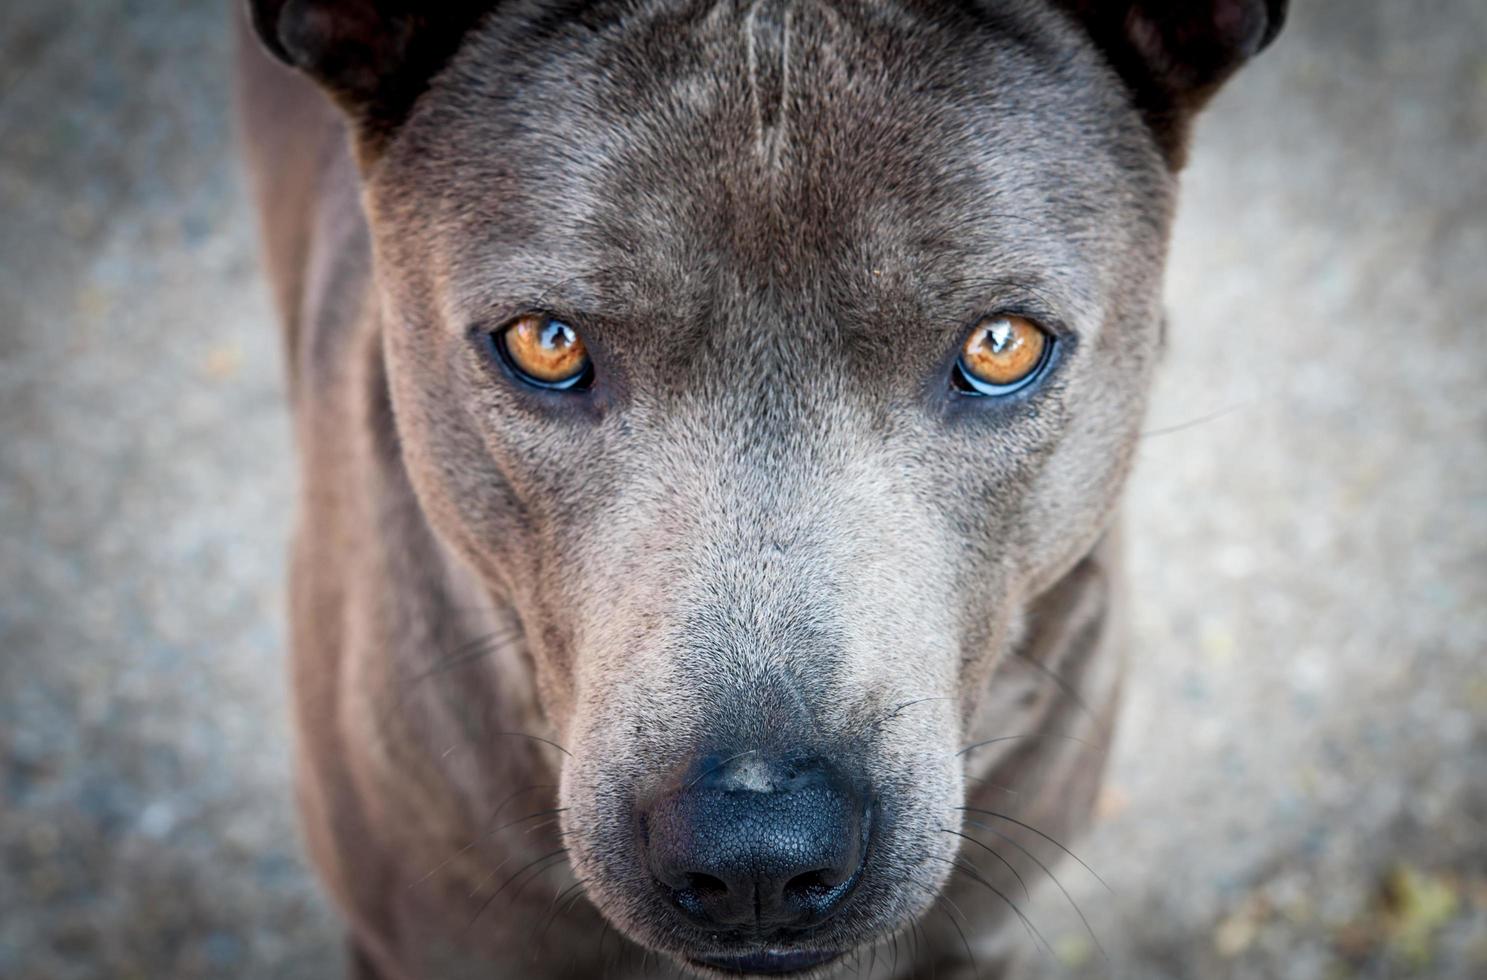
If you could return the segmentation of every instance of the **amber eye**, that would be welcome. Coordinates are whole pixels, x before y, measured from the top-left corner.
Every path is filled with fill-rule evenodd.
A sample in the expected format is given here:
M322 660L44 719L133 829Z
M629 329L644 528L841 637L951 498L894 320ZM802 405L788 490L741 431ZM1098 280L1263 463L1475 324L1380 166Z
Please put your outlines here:
M1046 365L1054 343L1049 334L1031 320L1016 315L1001 315L981 320L967 337L956 365L956 384L967 393L983 395L1007 395L1035 381Z
M549 389L570 390L585 388L593 378L590 360L584 344L574 329L566 323L545 315L529 314L519 318L494 333L492 337L504 360L522 380L537 387Z

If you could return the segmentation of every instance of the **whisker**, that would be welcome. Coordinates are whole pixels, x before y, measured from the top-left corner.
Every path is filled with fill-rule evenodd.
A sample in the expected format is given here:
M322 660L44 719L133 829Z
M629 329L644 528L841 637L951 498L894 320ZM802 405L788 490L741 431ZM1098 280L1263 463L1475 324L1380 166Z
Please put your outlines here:
M911 707L921 704L939 701L953 701L953 698L945 696L921 697L898 705L867 726L864 730L879 730L884 725L898 717L901 713Z
M1027 848L1008 835L980 821L966 820L967 823L993 833L1014 846L1042 869L1063 895L1082 922L1102 956L1106 956L1104 948L1084 913L1072 896L1053 873L1049 867Z
M567 812L568 808L560 807L534 812L492 828L485 832L483 836L488 837L492 835L538 817L545 817L549 818L525 830L524 833L528 834L544 828L557 820L563 812Z
M460 644L454 651L408 677L404 682L404 692L422 682L449 670L477 662L494 653L505 643L515 638L515 631L508 630L495 632L477 637Z
M473 901L491 880L496 876L503 867L511 861L515 854L506 857L496 864L484 878L473 888L467 898Z
M1086 701L1072 684L1045 664L1022 651L1016 650L1013 654L1017 662L1028 666L1036 670L1055 683L1066 697L1070 699L1092 722L1096 722L1096 717Z
M605 941L611 930L611 926L608 917L604 916L604 927L599 942L598 955L603 962ZM605 973L607 976L608 970L608 964L605 960Z
M984 843L966 834L941 827L942 831L968 841L982 848L1006 866L1022 887L1026 899L1031 900L1030 892L1023 878L1014 866L1002 855Z
M499 828L488 828L476 838L440 862L427 873L408 886L410 890L424 883L459 857L473 849L485 837ZM486 821L488 825L492 823L502 810L519 796L537 789L556 788L556 784L533 784L517 790L510 794L499 804Z
M755 749L750 749L738 753L718 763L699 775L686 785L685 789L689 789L693 787L703 779L725 767L735 761L746 756L754 754L757 750Z
M508 855L493 868L470 893L468 897L473 900L499 871L503 867L511 860L513 855ZM514 826L532 817L541 815L541 812L533 814L530 814L525 817L517 819L492 829L486 835ZM563 847L562 852L567 850Z
M928 958L932 977L937 977L937 965L933 957L933 951L929 947L928 939L924 934L921 926L916 922L911 924L912 933L915 938L915 964L917 969L920 948L924 949Z
M1142 440L1184 431L1219 419L1249 406L1249 401L1234 404L1214 411L1185 422L1142 432L1139 437Z
M573 944L568 961L569 966L564 975L569 976L578 975L577 966L580 952L578 944ZM608 904L594 906L602 921L607 922L607 916ZM602 933L601 936L601 948L594 954L602 961Z
M979 966L965 934L953 915L948 912L944 912L946 920L950 923L960 938L967 954L969 962L971 963L975 980L979 980ZM948 895L941 894L940 899L955 908L953 901L949 899ZM963 919L964 912L960 912ZM957 906L956 911L960 911Z
M1001 819L1023 828L1048 841L1053 844L1078 863L1114 897L1114 890L1086 863L1061 843L1045 833L1017 819L998 812L967 806L961 806L956 808L963 811L977 813Z
M508 906L514 906L521 893L535 881L554 867L559 867L565 858L559 856L557 860L552 861L530 876L513 892L508 900ZM566 853L566 848L562 850Z
M425 882L439 872L440 868L445 867L461 855L465 854L479 844L481 840L485 839L493 834L497 834L510 827L514 827L521 822L527 821L535 816L540 816L544 813L561 813L563 809L567 809L567 807L562 807L562 809L554 810L540 810L534 813L529 813L525 816L517 816L517 818L500 825L500 827L491 827L479 834L480 836L460 848L447 858L434 866L434 870L414 882L409 888ZM487 882L488 883L510 858L507 858L507 860L495 865L495 869L481 879L479 885L474 886L474 891L470 891L470 898L473 898L480 894L480 889L485 888ZM495 807L495 812L500 813L502 807L516 799L517 794L512 794L501 806ZM527 787L533 790L538 787ZM492 813L493 819L496 813ZM537 827L541 827L540 823Z
M970 920L948 894L929 884L912 874L906 874L900 884L912 885L918 890L931 897L932 901L931 907L936 907L939 902L943 902L969 926ZM891 933L874 939L871 949L874 965L876 960L877 945L886 938L892 941L893 960L890 970L890 980L897 976L898 960L898 939L905 929L901 927ZM952 916L946 913L956 931L960 936L977 977L979 977L979 967L963 932ZM914 948L915 952L914 962L917 969L917 952L920 934L911 934L915 942ZM937 970L936 961L931 960L931 971ZM914 924L910 923L909 929L914 929ZM929 941L925 938L926 946ZM938 910L944 912L944 908ZM869 976L871 977L871 966Z
M465 845L455 852L441 861L433 868L425 874L407 886L410 891L422 885L459 857L473 849L477 845L478 839Z
M568 848L562 848L541 856L519 870L512 875L482 903L466 927L472 927L483 913L496 898L520 876L541 863L566 853Z
M980 783L1005 793L1015 796L1021 796L1020 792L1002 784L992 782L988 777L981 777L967 774L962 777L967 781Z
M577 899L582 897L581 893L574 896L569 905L565 909L561 904L565 898L582 887L587 879L579 879L554 895L549 907L550 913L536 936L534 947L543 943L548 932L559 916L563 914L575 904Z
M1071 741L1092 749L1104 750L1104 746L1095 744L1083 739L1062 733L1036 732L1004 736L984 740L973 743L956 752L956 756L962 756L974 750L985 746L1002 742L1021 739L1056 738Z
M504 736L524 738L547 745L556 749L571 758L571 753L559 744L549 739L523 732L515 731L496 731L488 734Z
M560 815L550 816L543 820L524 830L523 835L528 836L549 828L556 824L560 824ZM557 835L559 839L566 840L566 834L560 830Z
M962 871L970 880L985 887L993 894L1007 904L1029 932L1040 942L1050 955L1057 959L1057 955L1044 936L1012 899L961 862L946 862Z
M558 807L539 810L508 822L500 827L493 829L498 830L508 828L519 824L531 819L542 816L549 816L563 813L567 811L568 807Z
M517 797L531 791L539 789L556 789L558 784L531 784L508 795L497 807L492 813L490 818L488 818L488 822L494 821L501 811Z

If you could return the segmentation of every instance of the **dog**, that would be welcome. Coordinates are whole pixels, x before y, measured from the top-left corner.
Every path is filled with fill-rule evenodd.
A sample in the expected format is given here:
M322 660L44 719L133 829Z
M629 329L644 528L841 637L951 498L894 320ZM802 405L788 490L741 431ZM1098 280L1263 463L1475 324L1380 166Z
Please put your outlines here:
M1177 182L1193 117L1229 76L1277 35L1284 0L448 0L253 0L244 19L237 66L241 126L284 343L302 488L289 583L299 805L309 854L348 924L352 975L369 978L731 976L999 977L1037 942L1021 904L1092 813L1121 683L1118 506L1163 340L1162 275Z

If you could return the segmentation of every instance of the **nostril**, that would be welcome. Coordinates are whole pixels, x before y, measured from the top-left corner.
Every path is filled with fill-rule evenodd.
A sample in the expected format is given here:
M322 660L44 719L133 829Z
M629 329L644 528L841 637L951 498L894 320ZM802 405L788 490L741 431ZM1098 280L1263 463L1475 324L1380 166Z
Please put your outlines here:
M689 873L685 875L686 888L694 892L700 897L721 897L727 894L729 889L726 883L717 877L702 873Z
M840 883L830 869L820 869L798 875L788 881L784 889L787 896L799 899L812 899L829 891Z

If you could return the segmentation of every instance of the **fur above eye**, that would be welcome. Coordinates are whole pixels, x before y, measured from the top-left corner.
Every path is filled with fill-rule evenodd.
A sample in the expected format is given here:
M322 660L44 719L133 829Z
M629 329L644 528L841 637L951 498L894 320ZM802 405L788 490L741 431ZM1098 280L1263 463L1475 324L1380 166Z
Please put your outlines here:
M593 369L585 344L573 327L564 322L543 314L526 314L491 332L491 338L503 361L520 380L537 388L568 391L587 389L593 378Z
M967 394L978 396L1005 396L1030 385L1044 373L1054 346L1054 337L1043 328L1025 317L1013 315L998 315L980 320L967 336L955 365L953 381L955 387Z

